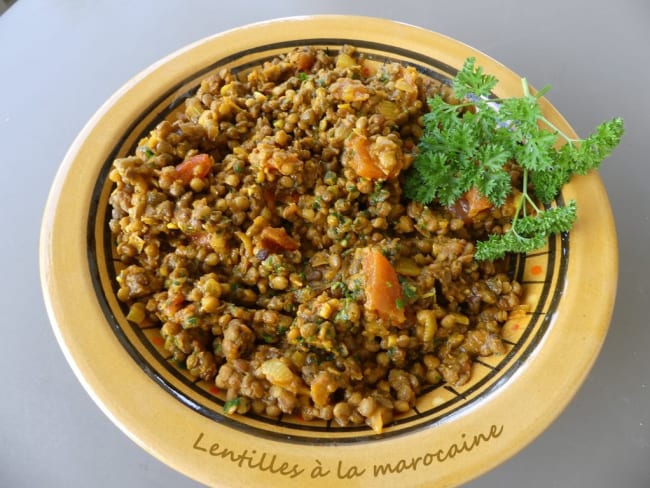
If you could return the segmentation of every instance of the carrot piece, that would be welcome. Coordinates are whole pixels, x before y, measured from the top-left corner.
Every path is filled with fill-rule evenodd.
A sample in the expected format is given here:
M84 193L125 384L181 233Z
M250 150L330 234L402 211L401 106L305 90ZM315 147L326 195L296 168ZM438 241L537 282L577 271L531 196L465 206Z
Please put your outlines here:
M194 177L203 178L207 176L213 164L212 158L208 154L200 153L187 159L178 165L176 167L177 178L181 180L186 184L189 184Z
M359 176L371 179L385 179L386 175L383 170L379 167L371 156L369 151L370 143L366 137L354 133L346 140L345 144L350 157L349 162L351 167Z
M365 306L367 309L375 311L380 317L391 320L394 324L403 324L405 320L404 305L401 288L396 271L386 257L378 249L370 249L363 255L363 271L365 279L365 285L364 290L366 299Z
M164 312L168 317L173 317L176 313L182 309L185 300L182 293L178 293L174 294L168 294L167 299L165 303L165 307Z
M284 228L267 227L262 230L261 235L262 245L267 249L273 252L278 252L282 250L286 250L293 251L298 249L299 247L298 243L290 236L288 234Z

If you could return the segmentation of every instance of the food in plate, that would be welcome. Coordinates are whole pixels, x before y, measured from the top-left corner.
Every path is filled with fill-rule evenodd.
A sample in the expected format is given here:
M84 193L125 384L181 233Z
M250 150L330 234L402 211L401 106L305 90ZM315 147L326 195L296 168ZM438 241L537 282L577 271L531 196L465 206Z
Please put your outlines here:
M475 260L477 242L508 232L521 207L521 193L513 192L496 205L474 187L464 189L452 205L422 203L404 195L405 179L414 172L426 128L427 101L437 97L453 106L459 103L449 86L406 65L369 59L348 45L337 52L308 47L298 48L243 72L222 71L206 78L182 108L141 140L134 154L115 160L110 176L112 183L110 227L120 265L117 296L128 308L128 320L143 326L159 325L165 349L194 377L213 383L222 395L225 414L252 412L272 417L295 415L305 420L322 419L341 425L367 424L378 433L398 415L411 410L418 395L441 384L459 386L469 381L475 358L506 352L500 329L512 314L525 313L521 285L510 277L507 261ZM525 185L526 170L511 161L501 162L513 187Z

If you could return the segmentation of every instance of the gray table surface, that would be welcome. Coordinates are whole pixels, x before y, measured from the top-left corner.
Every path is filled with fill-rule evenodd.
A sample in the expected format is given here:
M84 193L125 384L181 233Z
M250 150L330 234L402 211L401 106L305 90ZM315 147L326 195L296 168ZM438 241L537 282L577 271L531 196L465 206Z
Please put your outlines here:
M4 349L0 355L0 487L192 487L198 484L160 463L129 440L95 405L68 367L51 330L41 296L37 255L39 227L47 193L58 166L73 138L103 101L132 76L166 54L202 37L244 24L278 17L324 13L360 14L394 19L438 31L477 47L538 85L553 84L549 98L583 136L602 120L617 115L625 117L627 133L621 146L601 170L614 210L620 242L620 273L617 301L610 331L594 368L567 409L541 436L510 460L466 486L485 487L650 487L650 335L647 307L650 303L650 262L647 258L650 205L649 125L650 103L650 2L643 0L550 0L536 3L518 0L447 1L365 0L219 2L215 0L162 1L90 0L20 0L0 17L0 271L0 314Z

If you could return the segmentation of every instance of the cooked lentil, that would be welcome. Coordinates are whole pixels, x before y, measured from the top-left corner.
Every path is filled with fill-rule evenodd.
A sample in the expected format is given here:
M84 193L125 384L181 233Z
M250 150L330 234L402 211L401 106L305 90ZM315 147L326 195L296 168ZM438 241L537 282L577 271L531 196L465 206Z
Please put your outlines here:
M225 413L298 414L304 419L332 419L341 425L366 423L378 433L396 416L410 410L423 390L444 382L458 387L470 379L473 358L505 352L499 331L512 312L520 309L521 286L509 278L501 264L473 261L474 240L502 226L513 205L471 213L462 202L454 208L429 207L401 198L401 173L411 165L422 128L427 98L438 92L449 98L448 87L398 63L376 63L345 45L338 54L312 48L295 49L243 74L224 70L202 81L197 91L174 118L162 122L140 142L135 154L115 160L110 176L115 185L109 201L113 208L110 226L123 267L117 276L118 298L129 306L128 318L139 325L159 325L165 349L194 376L213 383L226 394Z

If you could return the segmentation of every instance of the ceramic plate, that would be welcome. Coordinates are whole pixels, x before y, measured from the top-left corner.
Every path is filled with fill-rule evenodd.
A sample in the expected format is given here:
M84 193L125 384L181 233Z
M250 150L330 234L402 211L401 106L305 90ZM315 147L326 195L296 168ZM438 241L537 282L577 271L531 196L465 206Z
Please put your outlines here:
M113 159L132 153L139 139L194 92L202 78L225 67L241 71L297 46L312 45L335 51L348 43L376 61L393 60L413 66L426 75L443 80L451 78L469 55L500 80L495 96L520 95L520 77L477 50L452 39L416 27L372 18L327 16L285 19L247 26L210 37L165 58L131 80L102 106L71 146L53 184L44 217L40 247L41 273L45 299L56 336L73 370L97 404L132 439L157 458L198 481L212 486L383 486L454 486L482 474L511 456L542 432L568 403L587 374L601 346L611 317L617 277L617 246L609 202L598 174L575 179L565 187L559 199L577 199L580 217L571 233L552 238L546 248L516 260L510 272L523 284L530 313L505 325L503 334L508 352L476 361L471 382L461 387L440 386L421 394L413 410L399 417L379 436L367 427L340 427L327 422L307 423L289 416L274 420L254 415L225 417L222 413L224 400L212 385L193 378L169 359L157 328L143 328L129 322L117 297L114 278L119 269L108 230L110 182L107 177ZM569 135L574 132L557 111L546 102L545 116Z

